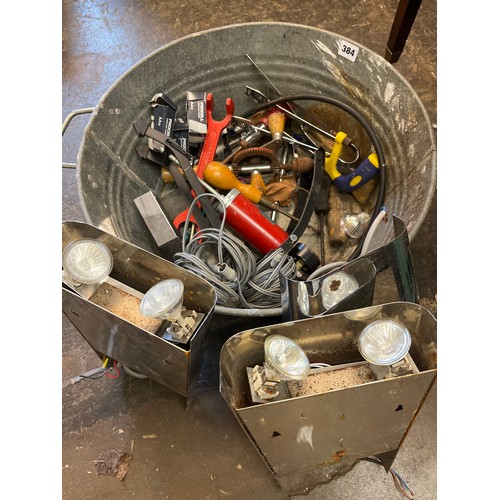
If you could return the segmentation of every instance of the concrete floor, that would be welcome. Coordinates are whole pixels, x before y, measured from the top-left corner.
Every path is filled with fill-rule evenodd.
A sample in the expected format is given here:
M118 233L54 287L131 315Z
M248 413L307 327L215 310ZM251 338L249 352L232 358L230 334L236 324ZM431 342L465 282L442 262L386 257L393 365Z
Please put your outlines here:
M235 419L218 391L218 353L223 342L231 335L246 328L233 322L213 336L207 349L193 407L186 412L184 398L152 381L123 376L116 380L106 378L69 385L69 378L98 366L100 360L67 318L63 316L62 349L62 475L64 499L104 499L118 496L123 499L196 498L282 499L288 497L280 489L263 461ZM62 120L71 110L93 106L120 75L152 51L184 35L218 26L259 20L293 22L329 30L347 37L383 55L398 0L381 3L373 0L353 3L346 0L335 2L335 7L317 2L284 1L260 3L230 0L218 6L193 2L63 0ZM436 391L434 387L392 465L405 478L419 500L436 499ZM423 101L432 122L436 123L436 1L424 0L400 60L395 66L410 83ZM346 474L313 489L307 498L357 499L384 500L402 498L389 475L373 463L361 462ZM436 204L435 200L418 234L412 241L412 250L420 295L424 306L436 312ZM134 446L128 474L122 482L112 476L97 476L93 461L105 450L120 448L130 451L132 441ZM77 196L75 170L65 169L62 178L62 220L84 220ZM63 140L63 160L74 163L87 117L76 117ZM384 291L387 297L394 296L394 288Z

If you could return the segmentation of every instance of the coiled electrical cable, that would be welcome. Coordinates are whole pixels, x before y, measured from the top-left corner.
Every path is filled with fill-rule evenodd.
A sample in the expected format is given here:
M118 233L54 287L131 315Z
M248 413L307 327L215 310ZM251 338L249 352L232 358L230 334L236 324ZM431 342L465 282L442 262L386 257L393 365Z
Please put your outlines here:
M270 253L266 256L257 264L255 272L246 289L243 293L246 302L251 303L253 307L260 308L268 308L272 305L280 305L281 301L281 294L279 276L280 273L289 278L295 278L297 271L295 260L280 249Z
M190 242L186 244L188 224L185 224L182 239L182 252L175 253L174 260L176 264L196 274L201 274L215 289L218 303L223 304L237 305L239 301L238 289L240 279L244 282L248 280L255 266L255 260L252 254L244 244L239 244L233 236L227 232L223 231L226 217L226 211L221 197L212 193L203 193L195 197L189 208L187 218L189 220L193 208L200 198L205 196L216 198L221 204L223 208L223 215L220 229L206 228L195 233ZM229 268L234 271L230 279L222 279L221 271ZM217 247L218 262L213 255L213 249L214 243ZM229 264L224 262L224 252L230 256L227 260ZM247 256L242 256L245 251Z
M223 208L223 215L220 229L212 228L201 229L194 234L189 242L187 242L187 223L184 228L182 238L182 251L175 254L174 261L179 266L196 274L201 275L214 287L217 297L216 308L224 307L218 311L226 314L226 309L234 309L239 312L264 309L276 315L281 299L279 280L279 272L288 277L294 277L296 273L296 266L293 258L279 249L269 253L257 263L254 255L244 242L225 229L226 209L221 197L213 193L206 192L197 196L190 205L187 216L188 221L195 203L203 196L210 196L217 199ZM217 259L214 254L214 245L217 249ZM248 309L237 309L241 305ZM246 315L263 315L251 313Z
M375 150L379 164L379 186L374 209L370 221L369 226L373 223L378 215L384 203L386 184L386 168L382 145L372 126L366 118L354 108L347 104L334 98L318 94L293 94L295 95L286 96L263 103L246 112L243 116L248 117L281 103L299 101L318 101L333 105L343 110L349 114L359 122L365 130L371 141ZM352 261L360 255L366 235L366 233L358 243L355 249L347 261Z

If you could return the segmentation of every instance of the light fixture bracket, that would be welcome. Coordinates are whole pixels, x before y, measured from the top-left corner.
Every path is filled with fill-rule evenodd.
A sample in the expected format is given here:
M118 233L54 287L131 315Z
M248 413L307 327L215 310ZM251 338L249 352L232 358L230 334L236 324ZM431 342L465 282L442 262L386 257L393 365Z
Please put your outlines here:
M377 365L370 363L368 363L372 372L377 380L384 380L398 377L406 375L416 374L419 373L419 370L409 353L404 358L397 362L391 365Z
M256 365L253 367L247 367L246 369L248 381L250 389L250 396L252 404L260 404L287 399L289 398L288 388L287 387L286 382L274 379L266 371L264 366Z
M160 335L164 340L186 344L197 329L198 326L202 321L205 315L202 313L187 308L183 306L179 315L172 321L167 321L166 326Z

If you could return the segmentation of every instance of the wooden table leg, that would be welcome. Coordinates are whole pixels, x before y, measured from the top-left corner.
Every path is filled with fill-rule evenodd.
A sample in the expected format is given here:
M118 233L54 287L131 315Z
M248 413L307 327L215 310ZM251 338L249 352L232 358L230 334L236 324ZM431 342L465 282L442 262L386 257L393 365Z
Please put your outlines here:
M400 0L395 16L387 44L386 46L385 59L391 63L397 62L402 52L418 11L421 4L421 0Z

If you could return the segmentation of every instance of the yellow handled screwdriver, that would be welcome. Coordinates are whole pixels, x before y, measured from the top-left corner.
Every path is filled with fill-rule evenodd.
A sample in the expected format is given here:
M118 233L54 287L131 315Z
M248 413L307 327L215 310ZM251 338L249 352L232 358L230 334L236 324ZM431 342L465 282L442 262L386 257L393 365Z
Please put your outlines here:
M236 189L242 193L246 198L254 203L259 204L270 210L275 210L284 215L296 221L300 220L291 214L281 209L276 202L269 197L265 196L259 189L252 185L240 182L236 176L225 164L215 161L211 161L206 167L204 171L204 178L213 188L230 191L232 189ZM312 226L307 226L318 233L318 229Z

